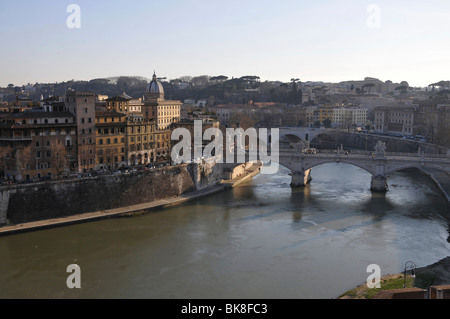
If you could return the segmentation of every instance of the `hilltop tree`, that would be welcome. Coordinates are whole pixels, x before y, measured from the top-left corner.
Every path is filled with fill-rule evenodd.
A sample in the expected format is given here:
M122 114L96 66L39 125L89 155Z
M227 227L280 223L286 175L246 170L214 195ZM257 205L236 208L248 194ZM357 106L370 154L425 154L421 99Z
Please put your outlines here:
M431 86L434 91L435 87L438 87L442 89L443 88L449 88L450 86L450 81L439 81L439 82L428 85Z
M205 86L209 83L210 79L210 77L206 75L200 75L202 76L193 77L191 81L192 85L195 87L200 87Z
M293 90L296 91L298 90L298 85L297 81L298 82L301 80L297 78L293 78L291 79Z
M368 90L369 95L371 93L371 89L376 86L375 85L374 83L369 83L362 86L363 93L365 88L369 89Z
M215 82L222 82L227 80L228 78L227 76L221 75L219 76L212 77L211 76L210 81Z

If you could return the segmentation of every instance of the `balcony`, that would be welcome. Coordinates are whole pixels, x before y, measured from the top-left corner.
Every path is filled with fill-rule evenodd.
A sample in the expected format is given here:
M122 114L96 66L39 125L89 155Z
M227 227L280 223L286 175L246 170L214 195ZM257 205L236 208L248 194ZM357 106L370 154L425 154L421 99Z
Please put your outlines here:
M0 136L0 141L17 142L23 141L26 142L30 142L32 141L32 137L31 136L13 137Z

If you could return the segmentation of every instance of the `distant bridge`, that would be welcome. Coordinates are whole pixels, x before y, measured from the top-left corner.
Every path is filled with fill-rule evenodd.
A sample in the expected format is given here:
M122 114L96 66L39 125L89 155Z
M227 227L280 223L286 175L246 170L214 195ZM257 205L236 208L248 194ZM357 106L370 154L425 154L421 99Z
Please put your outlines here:
M327 151L315 150L310 147L310 142L317 138L326 135L336 138L336 130L332 129L288 128L280 128L277 136L279 140L279 156L270 155L270 160L289 169L292 178L291 187L299 187L307 185L311 179L311 169L316 166L328 163L344 163L356 166L366 171L372 175L371 184L371 190L375 192L386 192L388 188L388 177L398 171L411 168L419 169L434 179L445 195L450 203L450 154L427 154L423 152L411 153L386 153L386 144L380 140L371 152L359 150L345 151L342 147ZM267 146L272 146L276 135L271 130ZM257 141L265 148L262 140ZM440 177L434 178L432 174ZM256 152L254 147L251 152Z
M379 141L376 148L373 152L363 151L355 151L347 152L341 149L334 151L308 153L303 146L303 143L299 143L292 148L281 148L279 154L279 164L291 170L292 181L290 186L295 187L304 186L309 183L311 177L310 173L312 168L319 165L327 163L344 163L356 166L366 171L372 175L371 187L372 191L379 192L384 192L388 190L387 177L397 171L410 168L416 168L425 172L430 169L450 174L450 158L446 155L432 155L404 153L385 153L385 144Z

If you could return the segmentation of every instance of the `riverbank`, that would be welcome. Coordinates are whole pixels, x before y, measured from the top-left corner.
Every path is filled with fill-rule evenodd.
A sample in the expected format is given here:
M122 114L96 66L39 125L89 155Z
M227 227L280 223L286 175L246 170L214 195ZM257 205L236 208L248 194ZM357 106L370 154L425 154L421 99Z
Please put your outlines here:
M261 169L261 164L257 163L245 171L245 173L235 179L223 181L217 185L201 190L190 192L179 196L151 202L95 212L76 215L65 217L18 224L0 227L0 236L9 235L26 232L65 226L110 218L133 216L149 213L161 210L165 208L181 204L217 193L235 187L257 175Z
M428 266L419 268L416 269L416 276L415 280L408 276L407 283L407 287L414 287L427 290L432 286L450 285L450 256ZM373 297L378 292L382 290L401 289L404 278L403 272L396 274L392 274L384 276L380 279L381 285L381 290L378 289L372 293L365 283L345 293L336 299L365 299Z

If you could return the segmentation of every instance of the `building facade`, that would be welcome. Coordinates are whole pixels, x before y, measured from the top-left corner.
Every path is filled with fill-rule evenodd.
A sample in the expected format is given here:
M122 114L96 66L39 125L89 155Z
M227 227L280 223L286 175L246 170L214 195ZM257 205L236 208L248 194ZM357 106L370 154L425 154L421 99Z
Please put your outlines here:
M126 156L126 115L115 111L96 111L96 150L97 154L96 161L96 169L112 170L127 166L128 162Z
M418 134L416 122L417 106L387 106L385 107L377 107L374 112L375 116L374 127L374 131L380 133L385 133L396 134L404 136L410 136Z
M141 106L141 112L146 119L154 119L156 123L156 130L167 130L174 123L179 122L181 115L181 109L182 101L177 101L165 100L165 97L163 85L158 80L154 73L152 80L147 87L143 103Z
M92 93L83 92L67 91L65 97L65 106L66 110L73 114L76 118L77 130L77 137L78 159L77 166L79 172L93 171L96 166L96 146L95 115L96 95Z
M18 181L29 180L27 181L38 180L44 178L53 178L66 177L77 170L78 153L77 148L77 129L75 116L68 112L24 112L12 114L0 121L0 151L2 160L0 164L6 180Z

